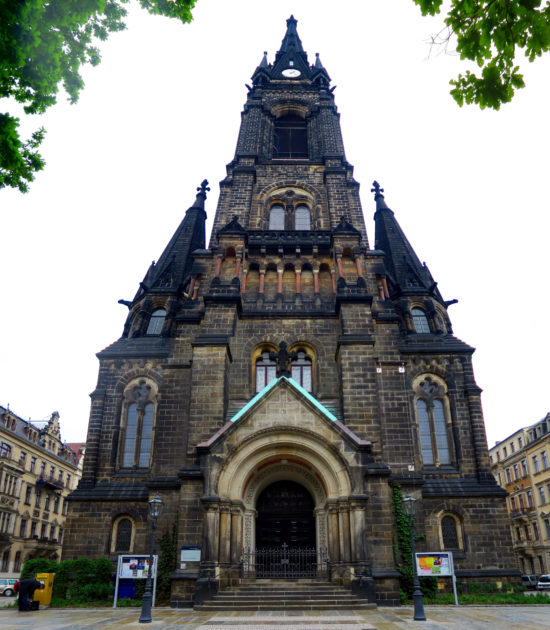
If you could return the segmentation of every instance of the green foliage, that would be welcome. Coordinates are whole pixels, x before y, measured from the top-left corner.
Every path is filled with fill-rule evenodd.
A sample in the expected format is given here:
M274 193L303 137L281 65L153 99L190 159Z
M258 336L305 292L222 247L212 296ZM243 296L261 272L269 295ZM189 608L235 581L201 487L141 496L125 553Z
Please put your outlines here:
M550 2L539 0L451 0L450 7L444 20L448 34L433 41L447 45L451 37L456 38L456 49L462 58L475 62L480 69L480 76L468 70L450 82L453 87L451 94L459 105L477 103L481 108L490 107L498 110L502 104L511 101L516 89L524 87L525 83L516 61L520 51L531 62L550 50ZM443 0L413 0L420 7L423 15L434 15L440 13Z
M168 601L170 597L171 581L170 576L177 568L178 540L178 524L177 519L173 524L171 531L165 531L161 537L159 543L160 549L158 570L157 577L157 600L162 601Z
M28 559L24 564L21 573L21 579L25 579L33 577L38 573L56 573L58 565L56 561L44 558Z
M402 500L403 498L400 485L396 484L392 489L393 509L394 513L396 537L394 543L394 551L397 568L401 574L400 584L401 583L400 597L402 603L407 603L412 597L414 588L413 577L412 551L409 520L403 511ZM419 580L422 593L427 596L435 596L437 592L437 578L433 577L420 577ZM424 537L422 536L415 536L415 542Z
M85 558L57 562L44 559L27 560L23 568L22 577L31 577L38 573L55 573L53 592L53 601L75 604L97 601L112 601L113 589L111 578L113 570L111 562L106 557L93 560Z
M544 604L548 604L548 599L543 593L538 593L531 595L526 595L522 593L508 593L504 592L488 593L479 593L459 594L458 599L460 605L515 605L519 604L523 605ZM454 595L450 593L439 594L434 597L427 597L425 603L433 605L454 605Z
M107 39L109 33L120 31L126 28L123 20L127 13L125 6L129 0L58 0L51 2L44 0L1 0L0 5L0 98L9 98L21 104L26 114L41 114L56 102L59 89L62 85L71 103L75 103L84 85L80 70L82 64L97 65L100 61L100 54L96 44ZM44 161L37 150L45 134L43 129L37 130L28 141L21 141L18 134L19 119L7 113L0 113L0 189L9 185L25 193L36 172L44 168ZM191 11L196 0L140 0L140 5L152 14L176 18L185 23L192 19Z

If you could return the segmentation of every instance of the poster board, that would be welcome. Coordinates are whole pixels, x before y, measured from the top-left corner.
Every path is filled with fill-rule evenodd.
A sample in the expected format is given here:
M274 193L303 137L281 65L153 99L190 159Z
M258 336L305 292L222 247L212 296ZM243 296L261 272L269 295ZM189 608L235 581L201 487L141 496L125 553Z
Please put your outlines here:
M119 555L118 558L114 595L113 608L116 608L118 598L119 584L119 579L147 579L149 572L150 555L129 555ZM152 606L155 607L158 555L153 555L152 577L153 581L152 598Z
M416 570L419 577L451 577L452 581L455 605L458 605L458 599L456 587L456 579L454 569L453 557L452 552L429 552L425 553L415 553Z

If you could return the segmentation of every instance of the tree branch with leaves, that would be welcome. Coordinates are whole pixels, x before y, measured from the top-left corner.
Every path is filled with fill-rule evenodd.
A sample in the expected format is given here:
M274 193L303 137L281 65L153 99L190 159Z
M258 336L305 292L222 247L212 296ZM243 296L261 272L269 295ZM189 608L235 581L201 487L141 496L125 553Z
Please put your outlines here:
M521 53L531 62L550 50L550 2L539 0L452 0L444 6L443 0L413 0L420 7L423 15L436 15L449 8L444 21L447 29L433 38L433 43L447 45L452 38L456 41L456 50L462 59L474 61L481 70L477 73L469 70L450 81L453 88L450 93L459 105L477 103L481 108L490 107L498 110L502 104L511 102L516 90L525 86L524 78L517 61Z
M123 20L127 13L125 6L130 0L1 0L0 5L0 99L10 99L22 105L26 115L41 114L56 103L60 86L64 88L70 102L75 104L84 85L80 70L83 64L97 65L100 61L100 53L96 44L107 39L109 34L126 28ZM19 133L20 119L7 112L0 112L0 188L13 187L27 193L29 182L33 181L35 173L43 169L45 162L37 150L45 135L43 127L32 134L30 140L21 140ZM181 20L184 24L192 20L191 12L196 0L140 0L141 6L153 15L162 15Z

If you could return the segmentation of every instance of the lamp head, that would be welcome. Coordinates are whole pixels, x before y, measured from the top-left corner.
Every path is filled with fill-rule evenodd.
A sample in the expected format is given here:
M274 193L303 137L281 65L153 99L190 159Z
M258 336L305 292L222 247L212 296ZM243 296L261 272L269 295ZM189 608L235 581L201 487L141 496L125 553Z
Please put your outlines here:
M162 500L157 493L153 499L148 502L149 514L153 519L157 519L160 515L164 504Z
M415 507L416 499L411 496L408 492L407 494L402 500L403 509L405 514L409 517L413 517L415 515L416 505Z

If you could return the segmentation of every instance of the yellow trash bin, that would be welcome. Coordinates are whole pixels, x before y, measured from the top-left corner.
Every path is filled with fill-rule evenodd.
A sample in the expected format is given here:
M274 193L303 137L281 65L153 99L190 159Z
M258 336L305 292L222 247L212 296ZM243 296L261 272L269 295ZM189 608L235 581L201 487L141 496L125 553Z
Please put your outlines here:
M46 606L50 604L52 597L54 579L55 573L40 573L36 575L36 580L44 583L44 589L36 589L34 592L33 601L37 601L41 604Z

